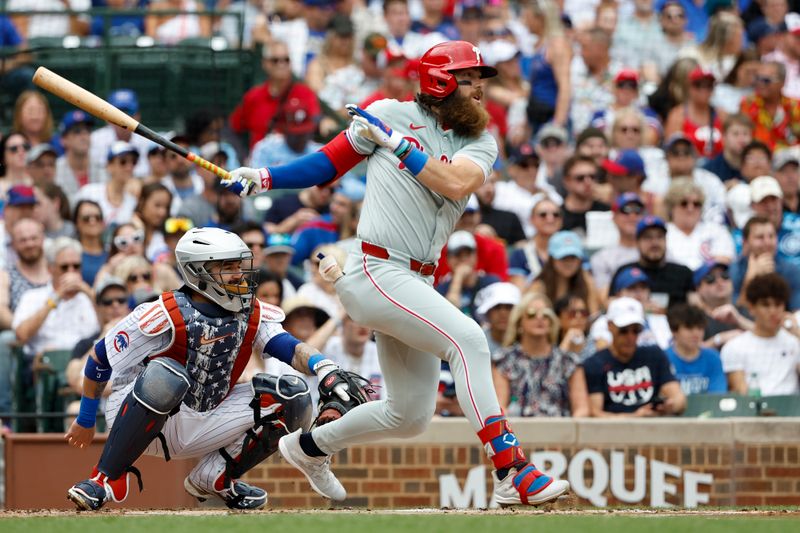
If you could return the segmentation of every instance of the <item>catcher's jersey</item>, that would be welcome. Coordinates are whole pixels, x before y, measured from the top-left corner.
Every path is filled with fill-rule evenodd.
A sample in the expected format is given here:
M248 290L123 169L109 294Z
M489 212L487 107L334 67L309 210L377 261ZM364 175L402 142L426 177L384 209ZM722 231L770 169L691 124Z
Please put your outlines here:
M440 252L466 205L468 198L456 202L429 189L413 176L390 150L380 147L357 134L358 123L353 121L348 136L357 151L368 156L366 193L356 235L363 240L403 252L420 261L429 262L438 260ZM389 99L377 101L366 109L379 118L429 156L448 163L457 158L467 158L475 163L483 170L485 177L489 176L498 151L494 138L486 131L476 138L468 138L456 135L452 130L444 130L434 118L413 102L400 102Z
M141 369L141 363L146 357L163 352L173 343L174 329L168 313L160 300L142 304L108 331L104 339L106 354L111 368L113 381L112 386L114 390L124 386L135 378ZM285 332L280 323L285 316L279 308L260 302L261 316L252 349L252 354L260 354L264 358L268 358L269 354L264 352L264 348L271 338ZM221 347L220 343L212 343Z

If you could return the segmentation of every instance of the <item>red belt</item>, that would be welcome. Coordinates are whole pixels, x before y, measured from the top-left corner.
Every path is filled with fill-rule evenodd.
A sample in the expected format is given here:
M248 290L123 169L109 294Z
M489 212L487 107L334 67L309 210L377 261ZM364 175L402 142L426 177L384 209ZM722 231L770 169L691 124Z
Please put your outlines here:
M362 241L361 248L363 253L382 259L389 259L390 255L387 249L377 245ZM414 259L410 259L409 266L410 270L417 272L424 276L429 276L433 274L436 268L436 263L424 263Z

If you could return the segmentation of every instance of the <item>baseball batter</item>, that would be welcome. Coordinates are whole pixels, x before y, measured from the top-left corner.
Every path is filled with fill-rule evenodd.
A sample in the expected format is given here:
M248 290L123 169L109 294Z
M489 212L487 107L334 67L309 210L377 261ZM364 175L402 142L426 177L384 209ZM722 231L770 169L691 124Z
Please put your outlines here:
M232 509L256 509L266 504L267 492L236 479L276 451L278 439L290 431L307 429L311 421L311 402L305 382L297 376L256 375L251 382L236 384L252 354L277 358L308 374L312 365L321 379L339 369L334 363L283 330L280 324L284 317L281 309L255 300L252 279L252 253L238 236L217 228L193 228L182 237L175 248L177 263L185 284L181 289L162 294L157 301L140 305L97 342L85 368L84 390L79 415L64 438L72 445L82 448L92 442L98 401L110 377L114 378L105 413L111 431L98 463L90 477L68 489L68 497L81 510L97 510L110 500L121 502L127 497L130 472L141 479L133 464L143 453L167 458L202 457L184 481L185 490L202 501L210 497L220 497Z
M303 472L317 492L336 501L346 498L345 490L328 468L330 455L351 445L386 438L411 437L425 430L434 412L441 359L450 363L460 404L494 464L495 498L499 504L538 504L555 499L569 489L569 483L548 477L529 464L498 403L492 381L489 348L480 327L432 289L432 276L438 255L464 209L469 195L485 182L497 156L497 145L485 129L489 117L482 105L484 79L496 75L496 69L484 65L479 49L466 41L454 41L432 47L421 59L419 68L421 92L413 102L377 101L365 110L348 105L353 121L349 127L320 151L289 165L266 169L238 168L226 185L243 195L273 188L292 188L329 183L367 157L367 188L357 232L358 249L348 257L344 274L334 285L350 317L375 330L386 390L386 399L357 406L337 420L305 433L299 430L279 440L280 450L285 459Z

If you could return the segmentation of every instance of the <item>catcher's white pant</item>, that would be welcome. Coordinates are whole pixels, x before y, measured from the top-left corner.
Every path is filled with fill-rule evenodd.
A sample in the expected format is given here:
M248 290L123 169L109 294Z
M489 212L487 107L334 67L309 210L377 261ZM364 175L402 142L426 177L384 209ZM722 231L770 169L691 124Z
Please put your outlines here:
M196 486L213 491L214 482L225 469L225 461L218 451L223 446L232 457L236 457L240 452L246 430L253 427L253 411L249 404L253 399L254 393L251 383L236 384L230 395L215 409L205 412L197 412L181 404L180 411L169 418L162 430L171 458L176 459L202 457L198 465L188 474ZM122 403L134 386L134 381L122 389L115 391L109 396L106 406L106 419L110 430ZM144 455L165 457L160 439L155 439L145 451ZM261 415L269 414L269 409L265 409Z
M487 417L501 414L492 379L489 348L483 332L476 322L466 316L433 288L431 277L424 277L410 270L408 259L390 249L391 259L385 260L362 254L359 250L350 254L345 267L346 274L335 282L335 288L346 310L353 320L375 330L381 368L386 389L386 399L360 405L338 420L314 429L312 434L315 442L322 451L331 454L354 444L370 442L385 438L413 436L424 431L434 414L440 370L440 359L448 362L455 382L457 396L465 416L477 432Z

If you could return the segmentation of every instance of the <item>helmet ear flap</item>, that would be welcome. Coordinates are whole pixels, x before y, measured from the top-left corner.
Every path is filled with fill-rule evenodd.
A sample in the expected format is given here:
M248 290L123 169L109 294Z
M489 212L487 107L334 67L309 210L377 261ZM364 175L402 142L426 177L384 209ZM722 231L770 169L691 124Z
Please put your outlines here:
M454 91L457 87L457 83L454 75L446 70L439 68L429 68L427 74L431 79L428 85L428 91L432 96L439 97L443 97L448 95Z

